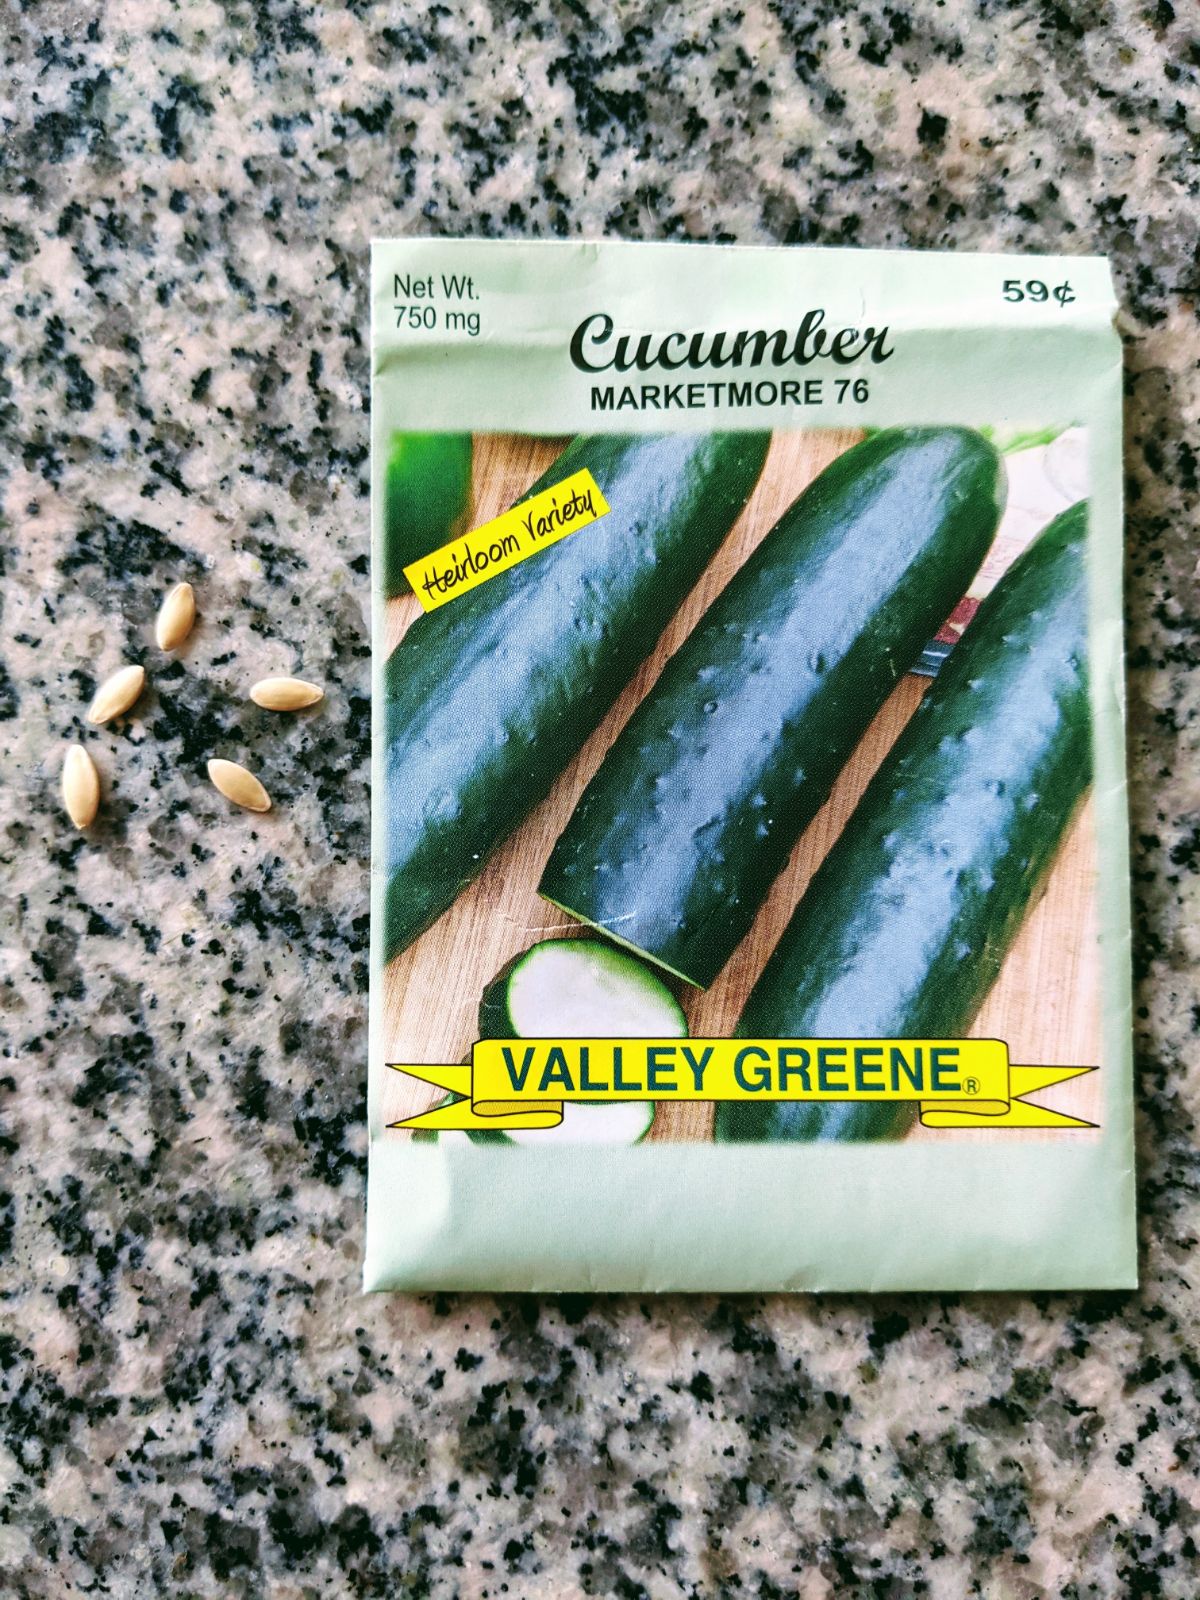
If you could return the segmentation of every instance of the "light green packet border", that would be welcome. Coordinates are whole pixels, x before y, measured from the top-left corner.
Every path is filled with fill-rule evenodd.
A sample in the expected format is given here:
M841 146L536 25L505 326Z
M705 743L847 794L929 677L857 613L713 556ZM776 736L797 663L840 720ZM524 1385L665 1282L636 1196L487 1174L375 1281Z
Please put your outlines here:
M829 406L784 416L763 410L606 416L603 426L628 432L725 426L819 427L925 421L1072 420L1089 429L1091 658L1102 963L1104 1113L1099 1139L1032 1142L1013 1132L965 1144L672 1145L530 1149L378 1140L381 1080L382 844L384 822L382 656L373 661L373 829L369 1157L365 1289L628 1290L824 1290L1121 1288L1137 1284L1133 1145L1129 888L1123 711L1121 356L1108 263L1096 257L1018 257L717 246L402 240L373 244L372 544L380 540L380 436L394 427L551 432L598 427L586 408L587 383L566 360L567 339L580 317L600 308L640 329L788 327L806 305L828 306L830 323L887 321L897 348L868 404L850 415ZM397 335L388 328L392 272L439 272L472 273L483 287L484 343ZM999 284L1008 277L1073 283L1073 305L1003 306ZM374 638L381 639L382 597L373 578ZM384 379L401 374L386 403L379 403Z

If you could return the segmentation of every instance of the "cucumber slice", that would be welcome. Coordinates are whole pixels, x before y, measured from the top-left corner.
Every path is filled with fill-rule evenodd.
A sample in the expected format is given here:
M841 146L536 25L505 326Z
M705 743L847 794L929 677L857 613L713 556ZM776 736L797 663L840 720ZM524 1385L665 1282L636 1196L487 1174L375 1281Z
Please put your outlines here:
M606 1104L567 1104L564 1108L563 1120L556 1128L545 1130L516 1130L498 1137L514 1144L536 1145L554 1142L565 1144L598 1144L633 1145L639 1143L649 1132L654 1119L655 1105L650 1101L625 1101Z
M553 1129L500 1131L473 1130L469 1132L458 1130L441 1131L422 1129L415 1130L412 1136L417 1142L455 1145L484 1144L545 1145L548 1141L569 1144L602 1144L633 1145L641 1142L652 1126L655 1107L651 1101L623 1101L609 1104L569 1104L565 1106L562 1124Z
M485 990L479 1011L480 1037L685 1037L688 1029L682 1008L661 979L639 959L606 943L588 938L561 938L541 942L516 957ZM472 1134L479 1141L537 1145L549 1142L636 1144L650 1131L655 1105L648 1101L624 1101L600 1104L567 1104L561 1124L555 1129Z
M516 957L485 989L479 1016L480 1037L602 1038L607 1037L686 1037L687 1025L681 1006L663 982L639 959L606 943L588 938L561 938L540 942Z
M681 1006L660 978L638 959L606 943L586 938L561 938L540 942L515 957L484 990L479 1013L480 1038L687 1037L687 1022ZM416 1131L414 1137L424 1142L434 1139L482 1144L637 1144L647 1135L654 1120L654 1102L634 1101L565 1105L562 1123L554 1129L453 1132Z

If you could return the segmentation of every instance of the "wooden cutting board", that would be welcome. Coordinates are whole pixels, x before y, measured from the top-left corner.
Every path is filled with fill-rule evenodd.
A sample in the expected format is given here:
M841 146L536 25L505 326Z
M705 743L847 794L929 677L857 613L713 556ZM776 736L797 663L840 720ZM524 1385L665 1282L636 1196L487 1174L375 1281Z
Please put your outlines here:
M536 887L550 850L598 763L671 654L747 555L812 478L861 436L853 431L775 433L761 479L740 520L615 707L546 798L443 917L384 970L382 1046L389 1061L452 1062L464 1058L476 1036L476 1014L483 987L511 957L542 937L583 932L580 925L536 896ZM1094 829L1090 804L1083 809L971 1034L1008 1040L1014 1063L1099 1064L1099 997L1096 946ZM826 804L802 837L745 939L713 986L705 992L686 989L682 997L692 1036L727 1035L799 897L930 681L910 674L901 681L866 733ZM482 434L475 439L473 525L481 524L508 507L554 461L565 440ZM660 1104L650 1139L706 1141L712 1136L711 1104ZM439 1092L394 1072L387 1077L383 1110L387 1122L424 1110L440 1098ZM1052 1090L1054 1107L1097 1121L1102 1097L1098 1073ZM414 596L388 602L383 646L388 653L421 610ZM976 589L989 587L1020 550L1001 531ZM979 1139L997 1135L917 1129L911 1138ZM387 1138L409 1137L403 1130L388 1130Z

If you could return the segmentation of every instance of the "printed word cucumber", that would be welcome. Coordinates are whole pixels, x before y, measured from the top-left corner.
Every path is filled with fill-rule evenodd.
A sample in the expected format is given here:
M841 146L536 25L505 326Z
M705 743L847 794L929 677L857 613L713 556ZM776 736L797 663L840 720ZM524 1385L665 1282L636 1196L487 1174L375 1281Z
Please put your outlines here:
M740 942L794 844L825 800L839 772L885 698L966 590L994 535L1004 498L1003 467L994 448L971 429L914 427L885 430L842 454L809 486L758 546L671 660L606 757L556 845L539 891L561 908L697 986L707 986Z
M747 1002L737 1028L738 1037L960 1037L969 1029L1053 861L1091 776L1091 743L1087 670L1086 505L1080 503L1053 521L988 595L821 866ZM912 1105L719 1105L715 1123L718 1141L876 1139L903 1135L915 1114Z
M759 476L770 436L760 433L704 435L579 437L529 492L537 492L586 467L612 509L598 522L414 621L385 668L387 844L386 950L395 955L430 925L479 872L490 854L544 796L611 706L740 514Z

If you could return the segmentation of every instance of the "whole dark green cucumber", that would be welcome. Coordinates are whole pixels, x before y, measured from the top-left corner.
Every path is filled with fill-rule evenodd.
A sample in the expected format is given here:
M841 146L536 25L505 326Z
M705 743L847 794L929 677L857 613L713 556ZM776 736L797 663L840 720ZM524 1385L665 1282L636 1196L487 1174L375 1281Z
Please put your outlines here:
M988 595L812 881L749 999L735 1031L742 1037L961 1037L969 1030L1047 873L1090 778L1091 733L1087 678L1086 505L1078 504L1051 523ZM718 1106L718 1141L898 1138L914 1120L912 1106L780 1103Z
M820 474L770 531L670 661L602 763L550 857L539 890L552 902L694 984L708 986L742 939L797 839L827 798L833 783L881 704L966 591L993 537L1004 499L1004 467L992 446L971 429L914 427L885 430L845 452Z
M488 856L545 795L611 706L742 511L761 470L770 436L759 433L582 437L574 440L528 494L536 493L585 468L590 470L611 509L602 519L416 620L386 664L386 944L389 956L408 944L437 918L482 868Z
M470 434L396 432L392 437L384 477L383 581L385 594L391 597L409 590L404 568L465 531L471 500L472 438Z

